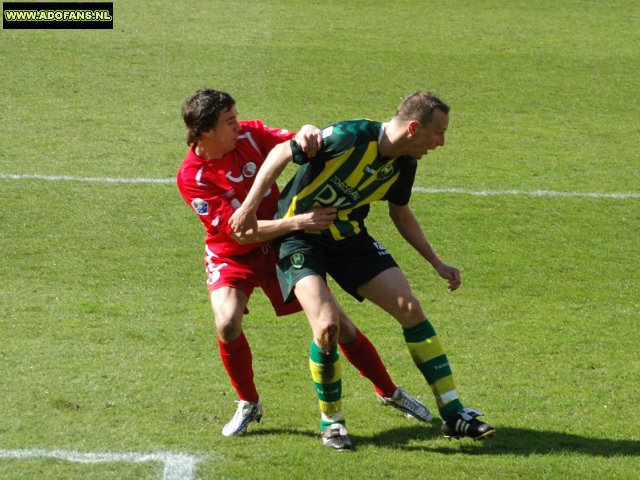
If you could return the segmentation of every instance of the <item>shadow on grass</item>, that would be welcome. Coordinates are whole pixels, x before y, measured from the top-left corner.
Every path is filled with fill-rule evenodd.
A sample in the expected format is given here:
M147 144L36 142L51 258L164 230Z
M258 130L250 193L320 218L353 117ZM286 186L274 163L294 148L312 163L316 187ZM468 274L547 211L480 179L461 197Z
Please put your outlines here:
M470 439L448 440L441 436L439 425L434 424L430 426L415 426L391 429L371 436L361 436L356 433L349 433L356 447L372 446L400 450L479 455L520 455L524 456L563 453L573 453L601 457L624 456L640 456L640 441L585 437L568 433L505 427L497 427L497 432L493 437L477 442ZM308 430L265 429L253 431L251 435L297 435L312 438L319 438L319 434Z

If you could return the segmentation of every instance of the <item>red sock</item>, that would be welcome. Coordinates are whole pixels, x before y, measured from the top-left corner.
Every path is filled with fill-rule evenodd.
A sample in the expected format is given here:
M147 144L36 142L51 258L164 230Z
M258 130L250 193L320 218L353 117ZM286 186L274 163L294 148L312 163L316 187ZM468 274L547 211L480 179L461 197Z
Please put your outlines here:
M376 349L366 336L356 329L356 339L352 342L348 344L339 344L340 348L344 356L351 364L355 366L361 375L372 382L377 393L385 397L391 397L396 390L396 386L387 371Z
M218 338L219 351L222 362L240 399L254 403L258 402L259 398L253 379L252 359L252 355L250 347L243 332L239 338L230 343L224 343Z

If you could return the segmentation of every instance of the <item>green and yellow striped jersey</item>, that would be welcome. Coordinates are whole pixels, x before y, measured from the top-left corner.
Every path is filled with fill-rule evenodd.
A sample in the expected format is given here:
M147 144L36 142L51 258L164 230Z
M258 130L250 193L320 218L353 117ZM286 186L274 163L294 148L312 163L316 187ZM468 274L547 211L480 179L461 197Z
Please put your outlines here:
M308 158L301 150L295 140L291 141L294 162L300 165L294 176L285 187L280 197L278 217L287 217L321 206L330 206L338 209L337 219L329 229L322 232L312 232L332 236L336 241L355 235L364 230L364 220L369 212L369 203L378 200L385 200L398 205L405 205L409 201L418 161L412 157L383 158L379 155L378 146L382 133L382 123L363 119L340 122L323 130L323 147L314 158Z

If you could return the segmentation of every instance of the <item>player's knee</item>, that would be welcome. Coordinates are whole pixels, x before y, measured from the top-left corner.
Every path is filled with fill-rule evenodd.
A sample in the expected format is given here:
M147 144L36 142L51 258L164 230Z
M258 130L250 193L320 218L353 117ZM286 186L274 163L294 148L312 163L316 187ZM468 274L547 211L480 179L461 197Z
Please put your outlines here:
M326 352L330 350L337 345L339 333L339 329L337 324L330 323L323 326L319 331L318 337L316 340L317 344L322 350Z
M229 343L235 340L240 336L242 329L241 321L233 317L228 317L216 315L215 319L216 327L216 331L219 338L225 343Z
M424 320L425 315L417 298L412 295L409 295L398 298L399 319L404 324L405 322L414 323Z

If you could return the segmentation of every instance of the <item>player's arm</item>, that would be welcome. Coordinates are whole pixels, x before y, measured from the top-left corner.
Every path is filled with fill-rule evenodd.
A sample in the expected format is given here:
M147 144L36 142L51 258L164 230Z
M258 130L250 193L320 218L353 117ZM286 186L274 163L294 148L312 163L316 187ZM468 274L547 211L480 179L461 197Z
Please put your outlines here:
M256 215L257 210L266 192L275 182L286 166L293 158L290 142L285 142L278 145L271 150L257 174L253 184L246 198L241 205L229 219L229 224L235 233L240 237L244 236L250 231L254 231L254 237L252 241L255 241L255 233L258 228L258 221Z
M448 281L450 290L453 291L460 287L461 283L461 277L460 272L457 268L447 264L442 261L435 252L426 237L417 219L408 204L402 205L397 205L388 201L389 214L397 229L405 240L424 258L430 263L440 276Z
M328 228L335 221L337 209L329 207L323 207L310 210L306 212L282 219L268 220L257 220L258 229L256 234L253 230L249 230L243 234L232 233L231 236L240 244L245 244L268 241L288 233L301 230L323 230Z

